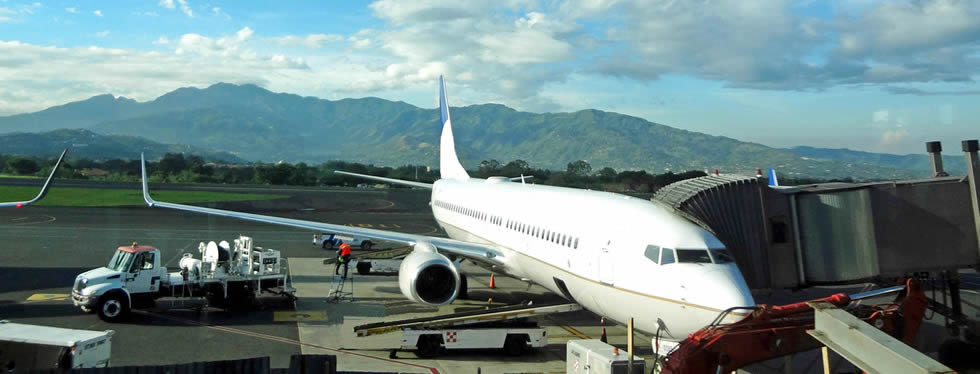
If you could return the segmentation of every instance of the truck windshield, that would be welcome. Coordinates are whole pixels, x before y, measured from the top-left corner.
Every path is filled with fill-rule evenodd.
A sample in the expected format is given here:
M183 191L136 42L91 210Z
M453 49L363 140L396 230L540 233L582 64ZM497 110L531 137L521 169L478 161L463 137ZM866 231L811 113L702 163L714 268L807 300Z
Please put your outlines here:
M117 271L123 272L129 270L129 265L133 257L133 253L128 252L120 250L116 252L114 256L110 260L107 266L107 268Z

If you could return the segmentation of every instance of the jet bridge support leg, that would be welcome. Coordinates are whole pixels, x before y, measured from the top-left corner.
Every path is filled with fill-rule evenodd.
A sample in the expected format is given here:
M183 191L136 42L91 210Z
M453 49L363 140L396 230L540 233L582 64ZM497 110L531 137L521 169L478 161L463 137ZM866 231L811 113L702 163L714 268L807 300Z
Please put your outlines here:
M938 362L847 312L827 302L808 303L814 310L814 329L807 331L807 333L849 361L868 373L952 373L953 370Z

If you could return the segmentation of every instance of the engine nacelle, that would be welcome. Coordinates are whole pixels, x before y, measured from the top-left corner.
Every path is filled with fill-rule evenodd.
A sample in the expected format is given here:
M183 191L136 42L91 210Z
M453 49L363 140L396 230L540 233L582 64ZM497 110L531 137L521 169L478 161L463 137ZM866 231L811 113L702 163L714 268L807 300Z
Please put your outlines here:
M458 295L460 287L460 276L454 263L445 256L438 253L430 243L417 243L414 248L413 252L402 261L399 271L399 284L401 292L410 300L427 305L443 305L448 304L455 300Z

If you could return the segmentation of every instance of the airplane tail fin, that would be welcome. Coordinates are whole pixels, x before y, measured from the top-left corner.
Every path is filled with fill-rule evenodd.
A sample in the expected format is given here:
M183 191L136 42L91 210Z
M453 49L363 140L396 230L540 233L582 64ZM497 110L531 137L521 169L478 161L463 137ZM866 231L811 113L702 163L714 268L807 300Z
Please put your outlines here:
M768 171L768 185L771 186L779 186L779 185L775 170L773 168L769 168Z
M440 117L442 125L442 131L440 143L440 168L441 178L446 179L468 179L469 175L461 165L459 161L456 153L449 111L448 101L444 81L442 76L440 76L440 94L439 92Z

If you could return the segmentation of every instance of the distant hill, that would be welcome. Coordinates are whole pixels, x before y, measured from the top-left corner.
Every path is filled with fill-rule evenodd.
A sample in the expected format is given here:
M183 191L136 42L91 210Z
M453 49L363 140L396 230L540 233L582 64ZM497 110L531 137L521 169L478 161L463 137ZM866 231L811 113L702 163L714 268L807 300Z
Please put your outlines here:
M220 161L234 163L245 162L241 158L227 152L209 150L193 146L165 144L154 142L138 137L114 135L101 135L88 130L80 129L62 129L41 133L12 133L0 135L0 153L7 154L38 156L57 156L65 148L71 145L70 155L74 158L84 158L96 160L111 159L138 159L141 152L145 152L148 159L156 159L167 153L183 153L199 155L208 161Z
M156 142L186 145L229 152L251 161L320 162L333 159L397 166L411 163L437 166L440 129L437 110L375 98L344 99L336 101L272 92L254 85L236 85L219 83L205 89L181 88L146 103L103 95L37 112L0 118L0 133L16 131L40 131L65 127L86 128L101 134L139 136ZM927 175L928 168L908 167L898 164L848 161L836 158L803 156L795 150L779 149L733 139L677 129L635 117L596 110L585 110L569 113L527 113L494 103L453 108L453 122L458 152L465 167L476 168L483 159L494 159L503 162L521 158L535 167L563 170L568 163L582 158L597 168L644 169L657 173L667 170L714 170L751 173L758 168L776 167L782 173L810 177L903 178Z
M806 146L797 146L786 150L798 155L810 158L841 161L852 164L857 163L889 167L898 169L919 170L929 171L931 168L928 157L925 153L919 154L897 155L866 152L847 149L836 149L818 148ZM966 169L963 155L952 156L947 153L943 157L944 170L952 174L964 174Z

